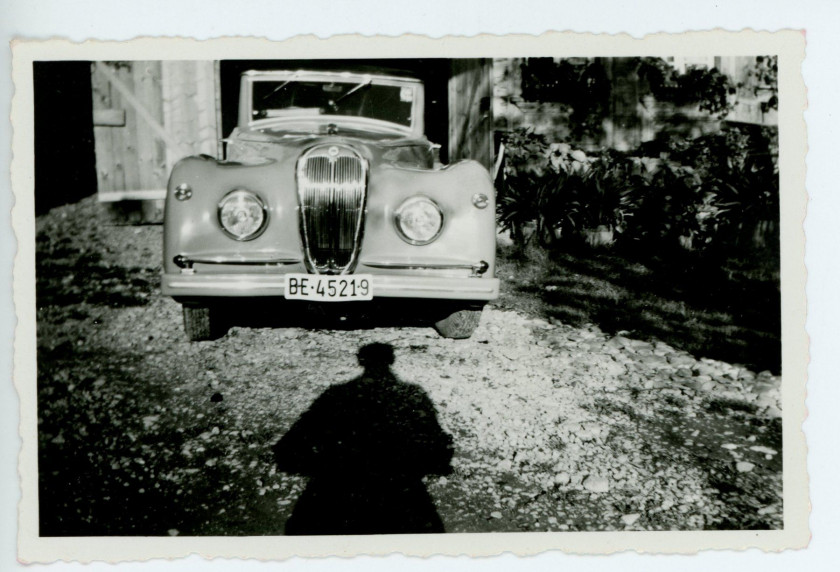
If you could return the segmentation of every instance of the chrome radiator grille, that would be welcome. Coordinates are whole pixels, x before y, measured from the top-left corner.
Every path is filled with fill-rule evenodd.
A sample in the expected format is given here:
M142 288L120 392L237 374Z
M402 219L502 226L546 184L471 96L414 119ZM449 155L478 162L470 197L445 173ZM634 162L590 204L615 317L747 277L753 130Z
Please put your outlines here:
M339 274L352 271L358 253L366 195L367 169L365 161L352 149L335 145L325 145L312 148L302 155L297 164L297 181L301 212L301 230L309 271L322 274Z

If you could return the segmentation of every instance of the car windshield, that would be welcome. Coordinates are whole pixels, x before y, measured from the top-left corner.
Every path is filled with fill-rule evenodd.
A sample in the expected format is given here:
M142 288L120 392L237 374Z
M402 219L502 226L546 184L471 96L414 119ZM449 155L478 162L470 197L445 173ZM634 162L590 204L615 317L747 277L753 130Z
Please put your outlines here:
M374 83L371 78L357 78L346 81L314 81L300 80L254 81L252 95L252 120L272 118L305 117L316 115L359 117L390 122L407 127L411 127L414 90L411 85L386 85Z

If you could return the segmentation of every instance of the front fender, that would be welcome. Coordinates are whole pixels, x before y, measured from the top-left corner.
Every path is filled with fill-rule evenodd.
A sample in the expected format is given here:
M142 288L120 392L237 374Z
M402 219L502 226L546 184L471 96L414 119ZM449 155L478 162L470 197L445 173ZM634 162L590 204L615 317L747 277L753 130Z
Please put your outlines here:
M299 257L302 250L298 228L297 201L293 168L273 160L252 164L224 162L204 157L187 157L175 166L169 180L164 212L164 272L179 272L172 259L178 254L186 253L195 254L209 253L233 256L267 254L278 256L278 248ZM246 189L258 194L266 206L269 220L265 232L254 240L239 242L225 235L218 220L218 204L225 195L235 189ZM176 199L176 188L183 184L190 185L192 197L183 201Z
M387 165L371 168L364 240L359 256L360 266L376 261L392 259L399 260L407 259L422 262L486 261L490 267L485 276L494 276L496 227L495 214L495 190L488 172L479 162L464 161L439 170L410 169ZM440 236L432 243L421 246L408 244L399 236L394 223L394 213L404 200L416 195L425 195L440 205L444 221ZM484 194L487 198L487 207L480 209L473 205L473 195Z

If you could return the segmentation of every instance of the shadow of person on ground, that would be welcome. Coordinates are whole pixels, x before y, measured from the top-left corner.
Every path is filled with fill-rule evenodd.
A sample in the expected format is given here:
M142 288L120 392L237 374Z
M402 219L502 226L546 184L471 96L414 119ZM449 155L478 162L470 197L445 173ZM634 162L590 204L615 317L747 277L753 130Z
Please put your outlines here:
M360 377L326 390L274 446L275 459L280 470L310 477L307 487L298 500L284 531L288 535L444 533L444 526L422 481L424 475L451 473L452 439L438 424L436 410L426 393L418 386L400 381L389 368L394 360L393 348L389 344L374 343L362 347L357 354L364 371Z

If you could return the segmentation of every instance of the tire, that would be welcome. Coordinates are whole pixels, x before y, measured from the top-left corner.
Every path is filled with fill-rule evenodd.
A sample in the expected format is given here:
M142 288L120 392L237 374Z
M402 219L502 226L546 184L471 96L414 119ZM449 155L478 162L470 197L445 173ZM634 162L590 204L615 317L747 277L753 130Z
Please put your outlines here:
M191 306L182 306L184 327L187 336L190 341L203 341L216 339L224 335L225 330L222 326L219 314L217 310L213 308L204 306L195 307Z
M442 337L452 339L463 339L470 338L479 324L482 308L473 308L456 310L434 324L434 328Z

